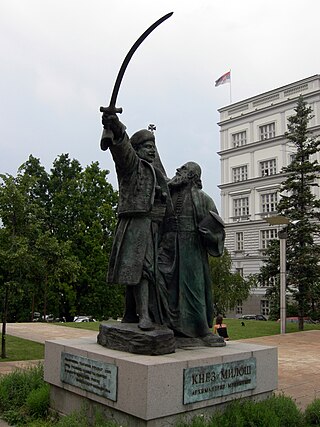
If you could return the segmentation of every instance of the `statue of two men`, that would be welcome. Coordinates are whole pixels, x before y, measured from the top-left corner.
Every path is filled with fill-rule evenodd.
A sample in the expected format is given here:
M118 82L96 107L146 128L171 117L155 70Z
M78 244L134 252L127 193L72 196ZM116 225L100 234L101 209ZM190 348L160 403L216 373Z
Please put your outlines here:
M141 330L153 330L156 324L167 325L177 336L206 338L211 335L213 312L211 285L208 262L208 253L214 256L220 256L223 251L225 233L223 224L212 199L201 190L201 169L195 162L189 162L177 169L176 175L171 180L167 178L156 148L154 133L144 129L137 132L129 138L122 123L118 120L117 116L104 113L102 119L104 127L110 129L114 136L109 148L115 164L119 187L118 221L111 254L107 279L108 283L126 285L126 304L123 322L137 323Z

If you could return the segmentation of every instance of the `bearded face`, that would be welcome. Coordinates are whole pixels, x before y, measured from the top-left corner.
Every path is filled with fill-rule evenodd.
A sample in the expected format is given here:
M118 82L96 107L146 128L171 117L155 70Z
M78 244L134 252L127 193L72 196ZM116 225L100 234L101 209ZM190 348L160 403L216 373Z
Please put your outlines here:
M177 169L176 174L168 183L169 187L179 188L186 185L190 182L189 173L188 169L183 166L182 167Z
M201 168L197 163L193 162L188 162L176 170L176 175L170 180L168 184L171 188L175 188L177 189L184 186L189 185L187 184L195 185L199 188L202 188L200 179L201 173Z

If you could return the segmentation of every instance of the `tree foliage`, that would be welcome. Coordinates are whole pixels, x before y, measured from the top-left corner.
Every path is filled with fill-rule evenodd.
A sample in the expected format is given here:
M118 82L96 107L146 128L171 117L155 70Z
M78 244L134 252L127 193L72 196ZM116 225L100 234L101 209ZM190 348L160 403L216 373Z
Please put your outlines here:
M232 262L231 257L226 249L221 257L209 257L209 265L212 282L212 286L213 298L216 314L224 314L229 311L234 309L240 302L246 300L249 296L250 290L253 284L250 278L245 279L238 273L232 273L231 268Z
M316 156L320 146L320 139L311 134L308 129L308 125L313 116L311 107L300 97L297 104L294 115L288 118L288 131L286 135L289 147L294 149L295 154L291 163L281 171L285 174L285 179L282 183L280 189L280 200L277 207L278 213L288 218L286 259L287 263L287 285L298 305L299 321L299 330L303 329L303 316L312 314L312 310L319 309L320 297L319 291L320 275L319 259L320 247L318 243L320 234L320 201L316 198L313 188L319 186L320 168ZM261 278L267 279L271 277L277 278L274 286L269 293L275 303L279 293L279 242L274 242L266 252L267 261L261 272Z
M15 285L15 293L11 292L10 305L8 316L10 320L30 320L30 313L38 311L44 314L51 313L55 316L69 318L76 314L90 314L100 318L120 315L122 311L123 290L116 287L107 287L105 281L108 259L112 241L112 235L116 222L117 193L107 181L108 170L101 170L98 163L93 163L84 169L76 159L71 160L68 154L63 154L54 161L50 174L46 172L39 159L32 156L18 169L17 176L0 175L0 217L2 223L0 229L0 286Z

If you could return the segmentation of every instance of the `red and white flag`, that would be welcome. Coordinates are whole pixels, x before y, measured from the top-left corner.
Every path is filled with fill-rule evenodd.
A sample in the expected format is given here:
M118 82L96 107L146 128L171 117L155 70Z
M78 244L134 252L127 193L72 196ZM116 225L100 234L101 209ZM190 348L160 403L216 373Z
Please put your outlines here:
M231 71L228 71L215 81L215 87L226 83L231 82Z

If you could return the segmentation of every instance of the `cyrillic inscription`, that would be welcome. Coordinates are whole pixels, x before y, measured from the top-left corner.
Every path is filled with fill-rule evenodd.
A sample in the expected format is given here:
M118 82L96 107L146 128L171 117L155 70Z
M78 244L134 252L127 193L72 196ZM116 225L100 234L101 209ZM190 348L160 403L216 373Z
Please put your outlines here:
M117 366L98 361L80 356L79 356L63 352L61 354L61 373L60 377L62 382L64 382L109 399L115 401L117 400Z
M193 368L184 369L184 404L192 403L240 392L256 388L256 359L252 357L248 359L220 364Z

